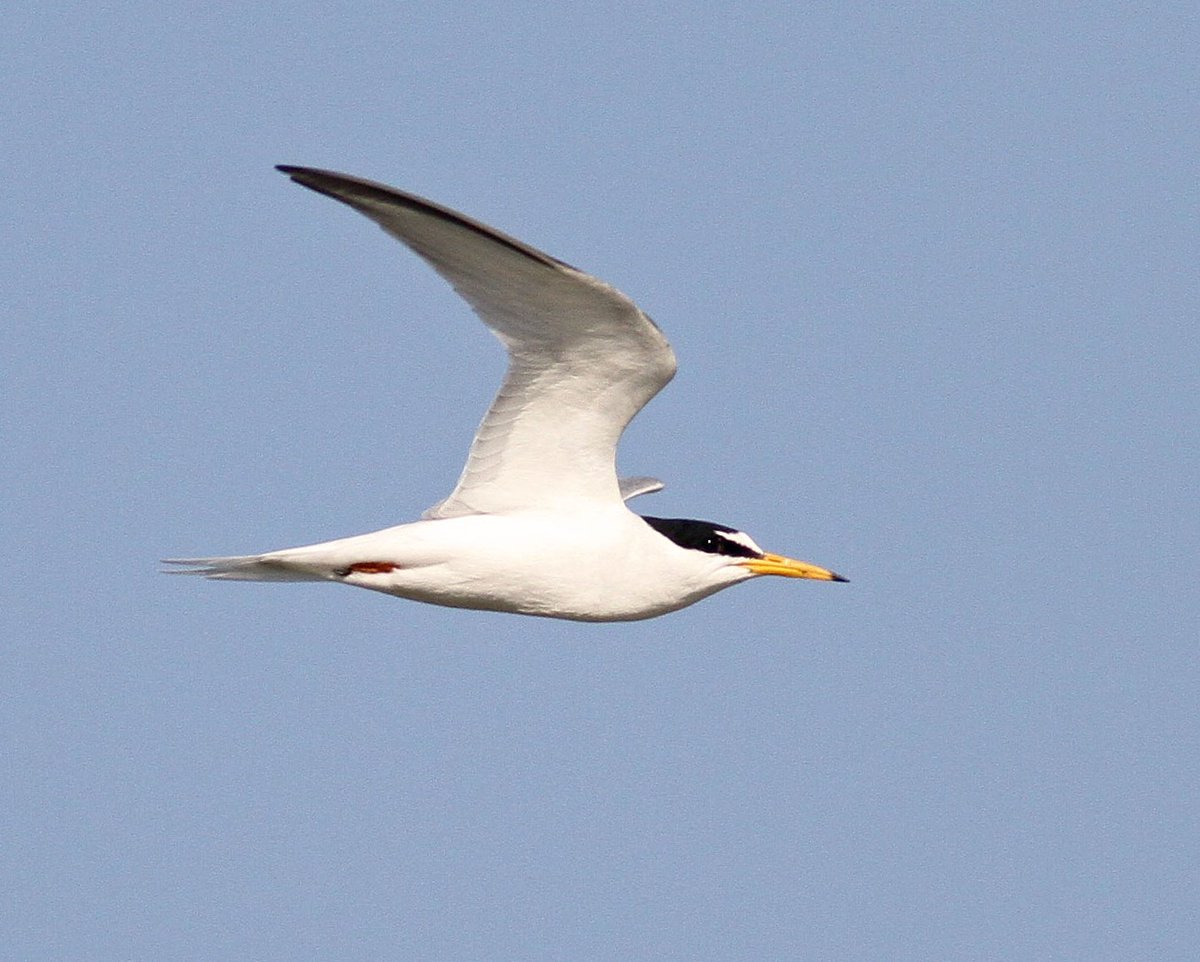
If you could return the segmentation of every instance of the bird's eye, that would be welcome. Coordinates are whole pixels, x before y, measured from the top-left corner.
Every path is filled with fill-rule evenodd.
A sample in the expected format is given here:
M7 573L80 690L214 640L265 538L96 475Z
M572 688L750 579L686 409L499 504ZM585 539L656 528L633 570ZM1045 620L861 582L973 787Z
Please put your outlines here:
M736 554L737 550L734 544L727 539L714 534L705 540L705 550L720 555L729 555Z

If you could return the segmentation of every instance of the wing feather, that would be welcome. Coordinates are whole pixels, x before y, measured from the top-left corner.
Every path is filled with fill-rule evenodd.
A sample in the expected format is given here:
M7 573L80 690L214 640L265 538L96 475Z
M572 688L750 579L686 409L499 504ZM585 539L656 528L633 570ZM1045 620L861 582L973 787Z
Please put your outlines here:
M653 322L624 294L586 273L457 212L387 186L329 171L280 165L294 181L340 201L362 213L427 261L469 304L507 349L510 364L503 382L472 443L465 468L452 495L426 513L426 518L509 511L579 500L618 502L622 499L615 468L616 444L629 421L673 376L677 364L668 342Z

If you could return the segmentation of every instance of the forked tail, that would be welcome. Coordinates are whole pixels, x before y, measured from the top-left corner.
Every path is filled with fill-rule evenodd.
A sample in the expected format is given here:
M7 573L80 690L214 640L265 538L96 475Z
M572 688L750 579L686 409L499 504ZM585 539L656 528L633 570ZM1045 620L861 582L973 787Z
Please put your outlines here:
M175 569L168 569L163 573L182 575L199 575L216 580L281 581L320 581L329 579L329 573L319 571L310 566L301 567L294 563L269 555L242 556L178 559L164 559L163 564L182 566Z

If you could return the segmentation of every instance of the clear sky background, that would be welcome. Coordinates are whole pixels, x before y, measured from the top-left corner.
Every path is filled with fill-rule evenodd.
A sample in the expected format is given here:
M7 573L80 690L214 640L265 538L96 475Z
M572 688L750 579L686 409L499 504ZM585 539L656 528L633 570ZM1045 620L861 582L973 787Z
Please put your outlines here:
M7 7L0 54L3 575L0 579L4 959L25 960L760 960L1193 959L1200 940L1198 394L1198 19L1192 4L404 3L333 5L30 3ZM160 576L159 557L252 552L362 532L412 518L448 492L503 367L500 349L435 274L365 220L275 174L273 163L325 166L398 185L463 210L604 278L636 298L674 341L681 373L625 438L622 471L664 477L669 489L636 505L652 515L710 518L746 529L766 547L844 571L851 585L759 580L657 621L595 626L441 609L333 586L222 584Z

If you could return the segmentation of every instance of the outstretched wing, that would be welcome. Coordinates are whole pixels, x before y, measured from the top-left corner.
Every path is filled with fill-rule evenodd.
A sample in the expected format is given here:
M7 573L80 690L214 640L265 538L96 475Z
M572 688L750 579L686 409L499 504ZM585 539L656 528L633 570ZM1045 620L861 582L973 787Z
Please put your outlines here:
M425 514L430 517L502 512L582 500L620 503L621 495L615 470L616 444L629 421L675 374L674 353L658 328L628 297L603 282L502 233L444 207L383 185L329 171L280 165L294 181L351 206L411 248L452 285L507 348L510 363L502 385L476 434L463 472L451 496Z

